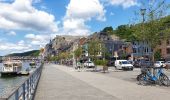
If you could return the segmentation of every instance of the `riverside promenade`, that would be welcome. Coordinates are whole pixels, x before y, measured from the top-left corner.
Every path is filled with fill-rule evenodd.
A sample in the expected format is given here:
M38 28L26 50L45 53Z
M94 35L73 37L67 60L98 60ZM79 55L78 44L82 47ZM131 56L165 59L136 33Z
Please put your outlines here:
M170 96L170 91L166 89L159 88L152 86L141 86L134 82L131 82L104 75L102 73L96 72L89 72L85 71L79 72L76 71L72 68L60 65L46 64L43 69L40 81L37 90L35 97L35 100L169 100Z

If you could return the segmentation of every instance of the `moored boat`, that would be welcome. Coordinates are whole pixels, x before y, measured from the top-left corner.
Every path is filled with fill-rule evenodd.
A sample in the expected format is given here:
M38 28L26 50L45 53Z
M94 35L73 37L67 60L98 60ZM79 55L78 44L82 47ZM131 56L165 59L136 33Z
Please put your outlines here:
M29 64L32 68L36 68L36 63L34 62L30 62L30 64Z
M6 76L13 75L17 75L19 72L20 74L20 72L22 69L22 62L20 61L5 61L7 62L3 62L3 65L1 71L1 76Z

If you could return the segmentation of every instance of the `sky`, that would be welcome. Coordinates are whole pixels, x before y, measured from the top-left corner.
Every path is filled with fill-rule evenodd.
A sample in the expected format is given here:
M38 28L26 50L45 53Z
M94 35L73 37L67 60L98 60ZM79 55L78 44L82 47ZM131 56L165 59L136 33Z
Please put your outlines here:
M12 53L18 53L42 48L47 43L53 38L57 35L89 35L95 32L101 31L104 27L108 26L112 26L114 29L118 26L124 24L128 24L132 22L135 15L135 11L140 9L140 4L138 0L0 0L0 56Z

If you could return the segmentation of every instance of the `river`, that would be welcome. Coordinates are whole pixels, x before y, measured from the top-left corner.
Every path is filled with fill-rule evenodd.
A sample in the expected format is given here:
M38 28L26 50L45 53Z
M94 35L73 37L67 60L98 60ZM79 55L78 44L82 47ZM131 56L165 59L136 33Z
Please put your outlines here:
M0 97L6 94L7 94L14 89L16 89L14 88L18 86L29 76L17 76L13 77L0 77ZM23 62L23 65L22 70L24 70L28 68L31 70L35 70L36 69L31 69L30 65L29 67L29 62ZM1 69L3 65L4 64L0 63L0 71Z

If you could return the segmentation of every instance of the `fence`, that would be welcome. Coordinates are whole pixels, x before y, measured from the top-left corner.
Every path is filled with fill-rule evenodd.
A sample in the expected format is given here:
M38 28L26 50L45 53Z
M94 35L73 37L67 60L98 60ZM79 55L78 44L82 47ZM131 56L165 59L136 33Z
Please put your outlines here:
M4 96L6 97L1 97L0 100L30 100L34 99L35 94L39 80L41 75L43 64L41 64L40 67L37 68L34 72L30 74L28 78L19 86L15 89L8 95Z

